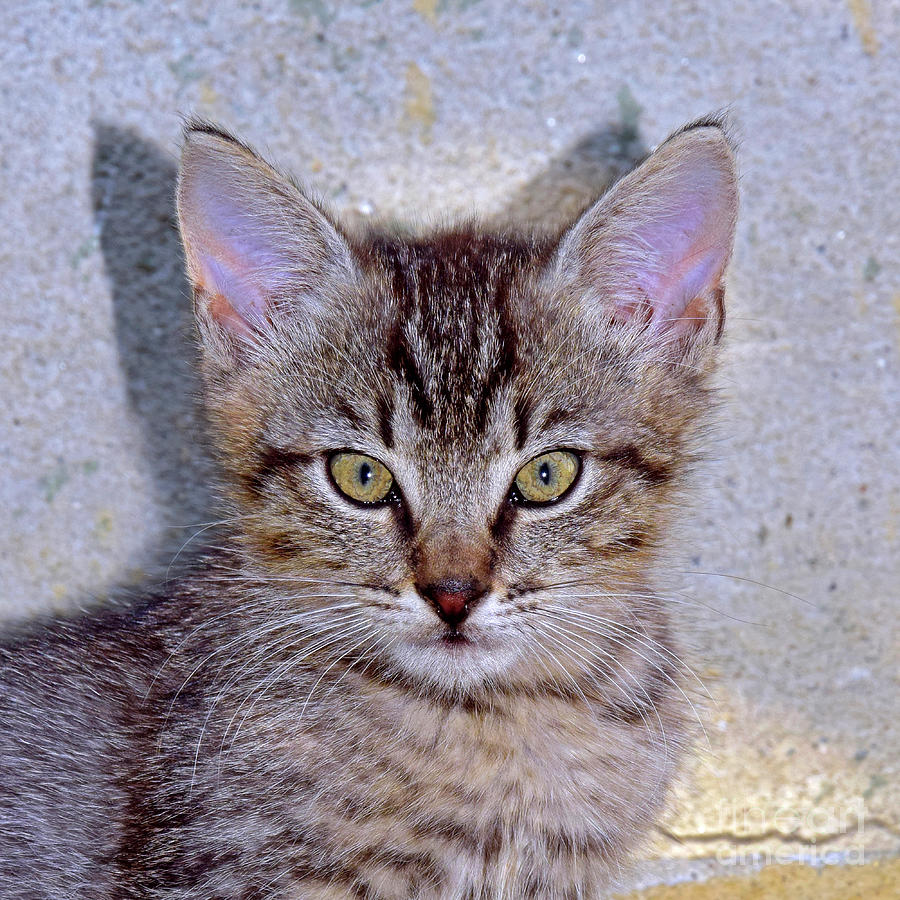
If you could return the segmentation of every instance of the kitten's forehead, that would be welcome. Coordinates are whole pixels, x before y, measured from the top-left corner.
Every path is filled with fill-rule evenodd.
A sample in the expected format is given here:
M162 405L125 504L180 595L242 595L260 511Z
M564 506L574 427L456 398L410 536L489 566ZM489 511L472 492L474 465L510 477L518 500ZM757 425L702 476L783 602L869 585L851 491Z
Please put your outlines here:
M365 278L346 306L335 310L331 326L307 335L308 340L284 366L285 372L299 368L312 378L282 379L290 404L278 403L275 412L289 443L309 437L319 450L348 447L391 460L403 460L422 471L466 471L482 478L496 461L569 444L580 428L596 428L598 407L609 395L597 389L602 366L622 368L618 350L572 306L563 309L541 278L553 243L454 231L419 243L378 241L362 247Z
M515 384L535 363L519 305L548 254L544 245L508 238L453 232L427 242L376 245L378 261L384 275L379 287L390 292L382 306L386 315L381 322L385 367L392 395L385 398L395 419L405 420L428 441L437 437L457 449L503 442L514 402Z

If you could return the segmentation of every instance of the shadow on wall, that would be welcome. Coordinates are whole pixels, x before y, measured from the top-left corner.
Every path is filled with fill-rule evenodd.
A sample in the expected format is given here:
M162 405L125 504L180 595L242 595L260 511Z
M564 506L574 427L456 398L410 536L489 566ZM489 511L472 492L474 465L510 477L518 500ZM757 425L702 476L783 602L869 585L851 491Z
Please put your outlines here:
M509 224L522 227L534 227L544 231L556 231L566 227L616 181L636 166L648 153L647 147L639 138L636 127L624 117L622 123L612 123L590 132L549 162L546 167L522 187L489 222L498 225Z
M158 147L129 130L102 123L96 125L92 176L94 213L112 296L116 341L130 408L143 432L148 464L154 476L154 497L166 526L144 568L167 564L202 523L218 518L212 485L216 471L205 442L198 383L193 364L195 357L191 305L175 218L176 161ZM549 162L546 168L521 188L487 224L555 231L565 227L619 177L631 169L647 152L626 120L593 131Z
M200 387L192 365L194 357L190 292L184 273L175 214L176 161L136 133L105 124L96 124L92 179L94 214L112 298L116 342L131 411L143 433L148 464L153 476L154 499L161 510L164 528L158 540L159 561L165 565L196 529L187 527L210 521L215 505L210 483L214 470L203 437L204 432L198 399Z

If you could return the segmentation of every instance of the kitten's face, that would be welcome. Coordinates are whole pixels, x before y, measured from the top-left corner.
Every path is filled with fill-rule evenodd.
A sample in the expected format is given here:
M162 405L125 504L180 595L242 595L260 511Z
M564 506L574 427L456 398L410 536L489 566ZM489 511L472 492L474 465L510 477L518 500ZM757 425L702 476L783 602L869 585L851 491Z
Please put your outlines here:
M730 246L734 209L722 211L705 195L714 223L697 218L711 176L684 201L684 183L658 220L628 213L630 194L640 194L655 173L664 192L685 151L612 193L555 246L459 231L416 243L397 241L344 242L312 206L279 183L273 202L283 210L266 233L259 230L259 197L275 176L245 150L218 136L193 134L201 158L186 161L180 196L182 223L207 349L208 398L223 441L254 566L272 584L280 603L312 612L332 606L335 620L348 622L331 649L392 676L455 695L493 687L573 683L586 664L616 680L615 667L627 652L621 628L651 633L657 626L644 580L676 477L686 461L690 425L704 403L702 376L721 325L720 281ZM221 167L219 154L246 165L234 203L225 202L227 182L206 198L201 163ZM631 228L644 255L648 241L676 244L660 248L655 266L639 268L620 246ZM696 234L690 243L670 225L681 204ZM706 149L729 153L722 138L703 128ZM303 230L279 233L287 206ZM209 239L212 217L224 236Z

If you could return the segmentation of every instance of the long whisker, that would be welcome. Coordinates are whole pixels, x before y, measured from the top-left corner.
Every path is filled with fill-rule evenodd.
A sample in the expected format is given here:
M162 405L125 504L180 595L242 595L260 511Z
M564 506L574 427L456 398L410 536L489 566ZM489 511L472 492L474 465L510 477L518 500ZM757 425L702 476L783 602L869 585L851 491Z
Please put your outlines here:
M670 759L668 739L657 708L646 692L642 691L655 715L659 726L658 735L662 740L665 759ZM654 731L649 720L639 705L636 708L651 744L654 743ZM633 703L634 699L616 679L612 677L612 673L604 669L604 673L616 688L621 691L628 701ZM574 661L583 660L582 654L575 651L574 655L561 646L557 640L555 648ZM659 789L665 777L661 770L658 775L654 791ZM587 672L596 687L602 691L601 684ZM571 674L566 673L571 680ZM625 674L630 675L626 669ZM540 634L543 629L538 629ZM594 715L595 723L597 720Z
M819 608L818 604L808 599L774 586L748 577L726 573L684 570L678 573L684 575L692 575L710 577L724 578L746 583L769 590L798 601L817 609Z
M266 680L262 689L253 699L247 711L242 718L231 739L228 752L233 748L244 724L256 705L265 695L271 687L293 668L305 654L294 654L288 663ZM356 649L370 640L368 635L342 652L324 669L314 684L302 705L296 720L298 726L315 691L331 669ZM245 703L246 698L232 717L224 731L220 751L224 748L224 743L236 716ZM327 645L333 644L359 631L366 623L361 626L342 633Z
M334 666L350 652L362 644L366 642L368 638L364 638L363 640L355 644L341 655L331 662L322 672L310 690L300 709L299 715L297 717L298 726L303 717L309 703L312 697L319 685Z
M142 699L147 700L156 682L164 670L183 648L191 640L201 631L221 621L235 615L235 610L229 609L219 615L206 619L188 633L169 654L154 676ZM190 680L210 658L241 640L246 635L242 635L223 645L218 647L195 668L176 693L172 700L177 700L178 695ZM304 619L314 616L361 605L357 602L315 608L303 613ZM351 594L343 595L328 595L324 598L319 594L315 599L338 598L351 598ZM244 601L240 610L245 613L254 610L254 604L248 604ZM255 608L261 608L265 604L257 603ZM273 621L273 617L269 617L264 624Z
M357 616L357 623L348 625L334 633L329 633L325 638L310 646L304 646L296 653L292 654L288 660L269 675L258 689L249 693L237 708L228 723L223 733L222 746L236 718L248 701L252 701L250 707L242 719L238 731L255 705L266 693L275 684L301 660L311 657L314 653L338 643L350 636L369 626L368 621L360 621ZM232 738L231 745L233 746L235 738Z
M312 645L293 655L287 663L268 676L261 685L250 691L235 711L224 731L222 739L223 744L236 717L244 706L258 690L265 690L300 659L308 656L320 649L336 642L365 626L364 622L339 628L337 634L329 633L327 638ZM211 704L203 723L195 750L191 781L191 790L195 781L203 738L215 709L228 690L253 663L247 661L219 692ZM258 659L260 655L271 657L276 652L282 652L296 642L296 638L286 643L266 646L253 655Z
M169 720L178 698L188 684L204 666L214 658L219 657L231 647L236 648L219 664L220 671L225 669L229 663L241 649L253 644L261 638L274 632L297 625L309 626L310 615L285 617L278 615L268 618L261 626L240 634L229 642L217 647L194 667L177 690L171 700L160 733L160 746ZM285 650L309 635L305 632L297 630L276 643L269 641L246 658L243 663L220 690L208 713L204 729L215 706L231 685L260 658ZM328 621L329 628L339 624L359 614L355 612ZM341 607L351 607L356 604L340 604ZM322 613L328 612L331 616L331 610L321 610Z
M257 514L251 513L222 519L208 523L204 523L192 534L186 539L168 564L165 575L165 582L169 581L171 570L184 551L197 537L213 528L242 521L258 517ZM193 526L173 526L180 528Z
M651 652L665 656L691 676L710 700L714 700L704 682L696 672L685 660L648 634L644 629L637 626L632 626L582 610L578 610L554 605L544 605L542 609L555 612L563 618L574 618L601 626L608 626L615 631L624 632Z
M648 705L655 713L664 745L667 758L668 758L668 743L663 725L658 710L647 692L628 669L610 653L594 643L590 648L617 666L644 696ZM543 624L545 629L549 629L567 642L574 657L569 656L575 661L590 670L592 661L577 651L578 644L574 636L566 629L552 625L545 621ZM605 670L610 677L610 681L623 695L628 703L634 703L635 697L627 692L619 681L614 678L609 670ZM650 724L639 705L634 706L644 722L648 735L652 739L652 729Z
M749 620L739 617L689 595L680 590L667 589L664 595L652 591L620 593L604 591L591 595L611 599L641 599L686 605L697 606L736 622L762 628L767 628L771 627L768 623ZM595 581L588 577L554 582L541 583L516 596L525 596L529 594L538 594L556 589L581 586L586 587L596 587Z
M666 669L633 647L604 630L603 636L618 646L635 653L677 690L689 705L704 735L707 745L711 746L708 734L701 718L694 704L679 683L669 675ZM565 617L554 611L547 610L547 614L555 616L557 620L567 621ZM652 652L661 655L660 651L657 647L641 642L645 646ZM712 699L704 684L694 672L690 670L708 696ZM669 654L679 665L685 666L674 654ZM615 625L618 624L608 620L607 625ZM590 643L595 646L592 641Z
M180 694L196 674L212 659L230 648L251 642L274 631L287 627L308 625L310 621L326 614L330 616L336 611L362 608L358 602L353 603L335 604L329 607L319 608L301 613L294 613L286 617L279 612L265 620L260 626L239 634L231 640L218 646L198 663L184 680L172 698L172 703L176 702ZM234 614L230 611L220 616L202 623L180 642L154 677L154 683L168 662L184 645L189 640L207 625Z

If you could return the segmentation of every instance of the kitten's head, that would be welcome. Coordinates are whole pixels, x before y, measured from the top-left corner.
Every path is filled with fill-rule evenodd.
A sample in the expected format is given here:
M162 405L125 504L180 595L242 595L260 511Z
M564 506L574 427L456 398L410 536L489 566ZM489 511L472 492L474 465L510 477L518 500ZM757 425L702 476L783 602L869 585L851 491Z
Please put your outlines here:
M707 121L674 135L557 239L526 239L465 228L419 240L347 237L319 206L242 144L200 123L187 130L178 195L179 213L202 345L207 399L240 522L249 566L271 586L271 598L324 631L340 622L331 649L393 677L456 695L500 687L560 683L603 657L621 658L622 628L649 633L664 627L644 582L680 474L689 458L692 426L707 403L704 382L723 323L723 274L731 252L737 202L733 154L719 124Z

